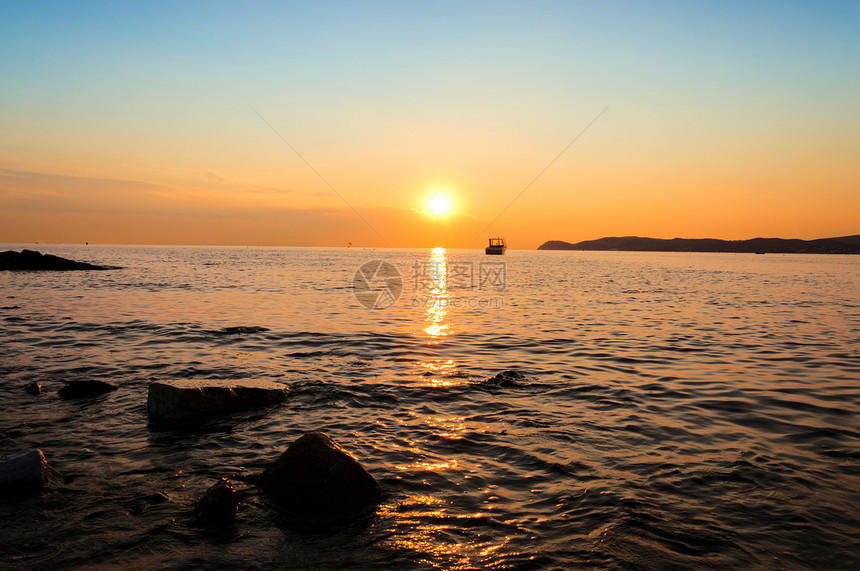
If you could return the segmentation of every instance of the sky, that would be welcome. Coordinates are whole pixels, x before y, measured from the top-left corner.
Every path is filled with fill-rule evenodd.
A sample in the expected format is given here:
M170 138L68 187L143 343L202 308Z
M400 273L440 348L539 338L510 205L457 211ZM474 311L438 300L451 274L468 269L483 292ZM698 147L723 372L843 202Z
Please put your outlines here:
M4 2L0 24L0 242L107 243L477 248L491 236L504 236L512 249L532 249L548 240L577 241L612 236L745 239L759 236L809 239L860 234L860 2L545 2L213 2Z

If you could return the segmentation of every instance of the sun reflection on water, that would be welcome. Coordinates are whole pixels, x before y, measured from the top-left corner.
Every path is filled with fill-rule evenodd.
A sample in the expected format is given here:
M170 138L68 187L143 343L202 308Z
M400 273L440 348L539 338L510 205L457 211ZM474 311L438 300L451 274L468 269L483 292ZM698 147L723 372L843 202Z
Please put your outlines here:
M495 562L492 558L497 551L508 543L509 537L500 542L487 541L477 536L464 537L459 530L460 526L473 527L468 521L485 521L488 516L482 512L461 514L450 513L450 503L431 496L418 494L404 499L397 504L383 508L381 515L394 517L398 527L409 531L408 535L393 537L390 541L391 547L413 553L419 565L428 565L435 568L443 567L447 569L474 569L480 567L493 567L502 563L501 558Z
M422 300L425 311L423 332L428 336L430 345L440 345L445 338L453 332L448 321L449 317L450 295L448 289L448 257L446 248L434 248L431 252L429 258L421 265L422 271L420 275L422 290ZM447 387L459 384L452 379L458 377L457 366L452 359L444 360L439 360L417 363L417 366L423 369L420 376L423 383L432 387Z
M501 564L501 560L493 562L496 552L507 544L507 538L502 541L487 541L479 536L463 537L459 530L464 526L471 527L476 525L468 521L485 522L494 506L484 503L478 511L462 513L448 501L423 494L417 494L401 500L395 504L382 507L380 515L393 518L395 533L390 541L393 548L413 553L417 564L452 569L470 569ZM429 345L441 345L453 331L450 324L450 299L448 277L448 257L445 248L434 248L419 274L424 312L423 333L427 335ZM465 473L470 471L459 459L423 450L418 446L408 449L416 455L412 461L397 465L398 479L419 482L424 486L439 479L467 480L471 477ZM457 363L452 359L439 359L416 363L421 384L436 388L449 387L467 381L459 372ZM448 441L461 440L469 429L463 416L430 415L422 418L426 428L440 439Z
M432 341L438 341L449 334L449 324L445 323L445 319L448 312L448 267L447 252L445 248L433 248L423 278L425 307L426 315L424 332L428 334Z
M444 361L440 360L425 362L420 362L415 365L425 370L420 375L424 384L433 387L448 387L457 384L451 377L458 377L457 370L457 366L452 358Z
M458 467L458 461L455 459L444 462L433 463L429 462L419 462L409 465L399 465L394 468L401 471L412 470L416 470L437 471L447 469L453 469Z

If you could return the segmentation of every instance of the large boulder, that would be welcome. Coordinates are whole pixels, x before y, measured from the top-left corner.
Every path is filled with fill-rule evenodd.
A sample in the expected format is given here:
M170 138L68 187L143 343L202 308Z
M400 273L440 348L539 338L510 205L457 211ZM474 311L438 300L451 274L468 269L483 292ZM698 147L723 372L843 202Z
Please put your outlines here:
M155 381L149 385L147 407L150 421L158 425L172 425L199 421L216 414L246 408L260 407L280 403L286 399L289 389L282 384L272 381L246 379L242 380L220 380L178 379L172 380Z
M66 399L71 399L92 397L96 396L117 390L117 386L100 380L87 380L85 381L71 382L59 390L57 394Z
M48 483L49 471L47 462L41 450L31 449L8 455L0 459L0 494L4 495L14 493L37 491Z
M48 254L41 254L40 252L25 249L20 252L10 251L0 252L0 270L25 271L62 271L85 270L97 270L118 269L113 267L95 265L83 262L79 262Z
M321 432L312 432L304 435L291 444L281 455L261 476L259 482L264 491L277 503L288 510L304 514L326 516L378 503L382 497L379 485L360 463L327 435Z

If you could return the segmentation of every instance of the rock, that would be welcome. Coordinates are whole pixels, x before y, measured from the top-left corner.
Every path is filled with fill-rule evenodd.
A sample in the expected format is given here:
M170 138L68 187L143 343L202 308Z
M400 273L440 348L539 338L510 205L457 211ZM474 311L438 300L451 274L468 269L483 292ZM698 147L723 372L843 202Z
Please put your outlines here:
M112 267L95 265L71 260L48 254L41 254L40 252L25 249L20 252L6 251L0 253L0 270L21 271L61 271L84 270L98 270L119 269Z
M175 424L196 421L218 413L247 408L261 407L282 402L286 399L289 389L284 385L272 381L245 379L247 380L202 380L180 379L176 380L155 381L149 385L147 405L150 420L156 424Z
M193 524L206 526L219 525L229 522L235 515L239 502L238 495L230 482L223 477L207 490L192 512L194 519Z
M35 396L39 395L41 392L41 385L36 382L31 382L24 387L24 390L28 393Z
M59 395L64 398L69 399L81 398L97 396L108 392L117 391L117 386L103 381L95 380L88 380L69 383L58 391Z
M47 462L41 450L31 449L7 455L0 460L0 494L38 491L47 484L49 475Z
M489 387L503 387L503 388L519 386L527 383L528 381L527 377L516 371L512 370L505 370L492 377L482 381L482 385Z
M220 330L214 331L212 332L219 335L228 335L251 334L269 331L269 329L261 326L236 326L234 327L226 327Z
M325 434L321 432L312 432L304 435L291 444L271 466L264 471L260 478L259 483L265 492L277 503L291 511L312 515L324 515L341 512L378 503L381 498L380 486L358 461Z

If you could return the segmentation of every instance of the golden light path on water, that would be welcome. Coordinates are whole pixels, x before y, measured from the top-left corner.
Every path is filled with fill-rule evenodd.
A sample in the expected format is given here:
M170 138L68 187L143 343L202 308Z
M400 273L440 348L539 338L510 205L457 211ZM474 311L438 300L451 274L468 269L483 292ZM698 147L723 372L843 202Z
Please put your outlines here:
M443 563L450 569L473 569L478 562L486 562L486 558L506 544L507 540L501 543L468 541L457 536L457 530L471 521L479 522L491 516L490 512L480 512L469 514L452 514L450 500L425 493L419 493L402 500L395 505L384 505L379 512L381 516L394 518L397 527L409 532L392 540L392 547L399 550L411 551L422 556L416 563L436 567ZM423 483L429 483L428 479L446 472L462 470L471 472L455 458L428 458L418 449L414 450L421 456L413 463L395 466L396 471L421 475ZM422 423L435 432L438 437L458 441L467 428L463 417L426 416ZM463 477L467 480L472 477L468 474ZM417 413L409 413L413 417L418 417Z
M427 325L424 329L431 339L438 342L440 338L449 335L449 325L445 323L445 318L448 312L448 302L450 298L448 291L448 268L447 253L445 248L433 248L429 261L426 265L426 271L423 276L426 289L426 321Z
M445 248L434 248L426 262L420 264L417 274L420 285L424 293L421 299L424 305L425 315L424 326L422 330L428 337L428 344L434 345L442 343L445 337L454 332L450 328L450 323L445 321L448 317L451 298L448 289L448 265L447 252ZM457 367L453 359L419 363L418 366L424 369L421 374L422 381L429 386L438 387L447 387L455 384L451 379L457 372Z
M393 542L396 549L408 550L422 555L416 564L437 567L443 562L447 569L474 569L480 566L493 566L492 562L487 560L492 554L505 546L508 542L508 538L499 544L487 541L477 542L464 542L449 535L461 526L469 526L470 521L480 521L487 518L489 514L451 515L446 511L447 502L427 495L417 495L399 503L398 507L393 509L400 525L409 526L412 532L409 538L399 538ZM434 521L445 523L430 523Z
M468 514L451 514L449 500L419 493L395 505L381 509L381 515L393 516L400 526L411 529L409 535L395 540L395 548L431 556L436 560L422 559L416 563L435 566L443 561L449 569L474 569L479 560L483 566L492 554L506 545L507 539L501 543L468 541L455 537L451 534L468 520L481 521L491 516L493 506L487 505L488 511ZM446 248L434 248L417 273L423 294L424 320L422 331L427 337L427 344L440 345L452 332L449 310L451 306L448 280L449 272ZM464 466L457 458L421 457L414 462L396 466L396 471L405 472L435 474L465 471L464 480L470 480L478 466ZM444 388L458 384L457 365L453 359L416 363L420 371L421 384L435 388ZM438 437L450 441L459 440L468 428L463 417L427 416L422 423Z

